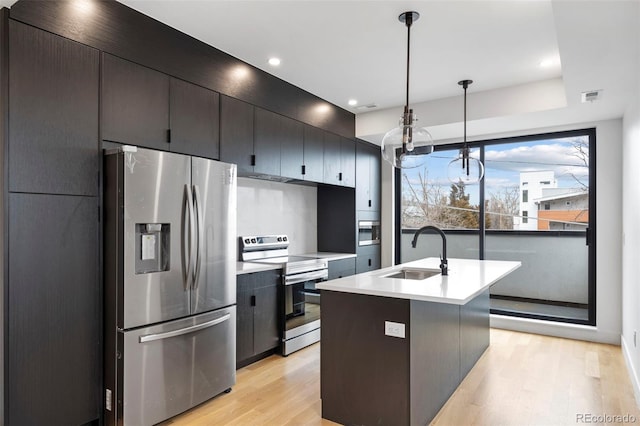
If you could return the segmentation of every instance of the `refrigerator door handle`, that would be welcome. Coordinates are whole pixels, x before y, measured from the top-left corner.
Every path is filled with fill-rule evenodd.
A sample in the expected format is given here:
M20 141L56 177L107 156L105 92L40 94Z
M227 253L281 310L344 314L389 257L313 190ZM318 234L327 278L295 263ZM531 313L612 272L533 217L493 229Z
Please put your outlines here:
M188 220L189 222L188 232L184 232L183 233L182 243L183 257L183 277L184 289L187 290L190 288L190 281L192 280L193 266L192 257L195 251L195 221L192 195L188 184L185 184L186 204L188 214L188 218L186 217L182 220ZM183 223L183 231L184 231L184 221ZM186 265L186 272L185 269L185 263Z
M202 200L198 185L193 185L193 196L197 222L197 245L196 256L193 280L193 287L194 289L198 288L199 284L198 280L201 266L201 262L204 249L204 228L202 208Z
M145 343L164 339L178 336L183 335L197 331L217 325L226 321L230 319L231 315L228 313L223 316L203 323L168 332L162 333L153 334L145 335L139 337L139 343Z

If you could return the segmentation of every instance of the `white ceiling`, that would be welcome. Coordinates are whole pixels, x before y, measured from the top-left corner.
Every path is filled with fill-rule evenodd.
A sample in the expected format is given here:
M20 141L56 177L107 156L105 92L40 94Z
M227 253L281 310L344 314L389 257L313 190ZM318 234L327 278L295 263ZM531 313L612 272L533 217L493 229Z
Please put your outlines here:
M481 91L557 77L561 74L552 7L549 1L264 1L118 0L123 3L175 28L342 107L359 112L346 103L353 97L362 105L374 103L383 108L404 104L406 59L406 26L397 19L400 13L409 10L417 10L422 16L412 27L411 74L410 102L421 102L460 94L459 80L469 78L475 80L472 90ZM279 67L271 67L267 62L270 56L278 56L283 61ZM542 68L537 65L544 59L556 60L550 68Z

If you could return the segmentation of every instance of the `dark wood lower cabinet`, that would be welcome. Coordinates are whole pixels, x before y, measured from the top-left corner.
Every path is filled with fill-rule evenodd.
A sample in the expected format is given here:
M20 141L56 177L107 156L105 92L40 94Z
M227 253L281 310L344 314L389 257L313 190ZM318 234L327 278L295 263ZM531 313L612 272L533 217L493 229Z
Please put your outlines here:
M236 334L236 361L237 365L244 360L253 356L253 305L252 300L254 285L254 279L253 274L244 274L237 276Z
M381 263L381 249L380 245L369 245L367 246L358 246L356 250L357 256L356 269L356 273L362 273L380 269Z
M279 324L279 289L281 285L281 270L274 270L247 274L237 275L237 302L236 363L237 369L273 352L278 348L280 339Z
M8 403L5 413L5 425L81 425L99 418L101 395L100 383L101 335L99 327L101 315L98 273L98 200L94 197L29 194L9 194L9 243L7 321L5 388Z
M353 275L356 273L356 258L354 257L352 258L342 259L330 261L328 263L328 280L336 279Z
M321 367L321 383L322 417L342 424L425 425L431 421L489 345L489 289L464 305L429 302L322 290ZM403 324L404 337L386 335L386 321Z
M488 291L485 292L460 308L460 321L461 325L460 330L460 360L461 378L465 377L473 367L479 358L484 352L488 346L490 339L490 318L487 314L490 308L490 296Z

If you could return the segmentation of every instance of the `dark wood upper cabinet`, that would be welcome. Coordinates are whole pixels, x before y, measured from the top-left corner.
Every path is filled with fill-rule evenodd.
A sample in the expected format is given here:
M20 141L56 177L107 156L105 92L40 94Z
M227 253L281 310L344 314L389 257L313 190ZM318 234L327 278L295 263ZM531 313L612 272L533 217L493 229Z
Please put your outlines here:
M304 139L303 148L304 180L312 182L323 182L324 172L324 131L320 129L307 125L304 125L303 141Z
M6 367L5 388L8 403L5 413L5 424L20 425L82 425L99 418L102 397L101 380L101 315L100 288L98 276L99 254L98 233L99 229L97 197L14 193L9 195L9 222L8 249L11 254L8 261L8 285L5 317L8 321L5 358Z
M303 179L304 151L303 124L287 117L277 115L277 120L281 122L280 128L281 132L279 137L280 141L280 156L281 166L280 175L284 177L295 179Z
M363 141L356 142L356 210L363 211L380 211L380 191L381 163L380 148L376 146Z
M102 139L110 141L169 151L168 135L169 125L169 76L153 70L108 54L103 53L102 92Z
M340 184L347 187L355 187L355 162L356 164L355 155L355 143L353 140L341 137L341 146L340 151L341 155L340 160L341 165Z
M369 184L370 174L370 164L369 153L365 144L357 141L356 146L356 210L369 210L369 206L371 203L370 182Z
M325 132L324 139L324 183L328 184L337 185L341 184L340 176L341 170L341 140L340 136L331 133Z
M331 104L264 71L251 67L242 61L174 29L117 1L91 1L92 10L91 14L75 13L67 1L18 1L10 7L12 18L94 47L100 50L129 60L217 92L284 115L314 126L348 137L354 137L355 115L350 112ZM240 67L248 69L247 74L240 83L237 75L230 71ZM317 109L319 103L328 104L329 113L318 114Z
M380 147L371 144L370 149L370 171L369 184L371 200L371 210L380 212L381 208L381 159L382 161Z
M284 122L281 120L279 115L260 108L255 108L254 131L254 149L255 161L254 172L278 177L281 173L281 153L280 151L281 137L284 131L283 128Z
M253 173L254 169L254 108L251 104L222 95L220 97L220 160L225 162L237 164L238 175L248 174Z
M47 193L94 196L98 194L99 147L99 52L94 49L14 21L9 21L9 154L9 190L17 192Z
M170 147L171 151L213 159L219 159L219 94L210 90L201 87L175 78L170 78L170 118L171 140Z
M356 168L355 151L355 144L353 140L341 137L325 131L324 140L324 183L329 184L350 187L355 187L355 172Z

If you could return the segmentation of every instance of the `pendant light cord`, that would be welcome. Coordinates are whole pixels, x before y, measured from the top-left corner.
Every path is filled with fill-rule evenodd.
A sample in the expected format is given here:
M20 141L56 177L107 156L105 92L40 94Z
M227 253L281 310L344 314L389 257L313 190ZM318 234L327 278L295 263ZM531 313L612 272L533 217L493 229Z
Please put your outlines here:
M467 87L468 87L466 83L464 85L464 142L465 148L468 148L467 143Z
M465 167L464 163L466 162L466 172L469 177L469 156L470 154L467 142L467 88L468 86L465 81L464 87L463 85L464 91L464 147L465 151L463 161L463 168Z
M410 70L410 32L411 26L413 22L413 18L411 13L406 14L407 38L407 50L406 73L406 95L405 112L408 112L409 102L409 92Z
M462 159L462 169L466 171L468 177L470 173L469 167L470 159L470 152L467 141L467 91L468 85L472 83L472 80L462 80L457 83L462 86L464 90L464 95L463 128L464 130L463 135L463 148L461 149Z

